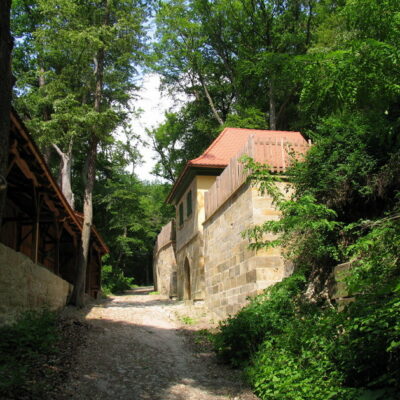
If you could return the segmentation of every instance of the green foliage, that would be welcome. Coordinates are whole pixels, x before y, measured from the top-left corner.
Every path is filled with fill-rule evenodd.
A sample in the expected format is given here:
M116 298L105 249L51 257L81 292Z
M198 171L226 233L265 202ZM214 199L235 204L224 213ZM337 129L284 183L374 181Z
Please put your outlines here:
M372 119L362 114L345 112L341 114L329 117L321 121L310 135L315 142L314 146L309 150L304 163L297 163L289 173L291 179L297 190L297 196L309 192L320 202L335 210L341 219L356 221L360 216L372 215L376 212L381 212L382 205L374 190L374 183L372 176L379 171L380 165L387 161L389 152L393 149L393 143L390 139L391 130L384 121Z
M107 141L111 132L126 120L129 95L136 87L134 80L136 73L136 65L140 63L143 56L145 35L143 25L147 10L134 2L122 0L107 2L101 0L77 2L69 0L61 2L53 0L36 0L22 1L18 0L13 3L12 30L17 39L14 60L15 65L14 72L17 78L16 90L19 95L16 99L16 105L21 114L31 116L27 123L38 140L44 147L56 143L63 149L71 140L80 142L80 147L87 139L88 133L94 131L103 140ZM104 92L101 110L93 110L96 87L94 76L97 66L94 60L99 50L105 50L105 59L103 79Z
M191 325L195 324L195 319L189 316L184 316L180 317L180 320L186 325Z
M312 193L306 192L299 197L293 196L287 201L276 184L279 179L270 173L267 166L257 163L246 157L245 162L246 168L252 171L251 179L258 187L261 194L270 196L277 209L283 214L279 220L270 220L260 225L256 225L242 233L250 242L250 248L257 250L264 248L282 246L286 257L294 261L299 265L309 266L314 264L323 262L328 263L339 259L339 253L337 248L336 239L341 226L337 219L337 212L318 202Z
M139 284L149 284L150 272L152 268L152 257L154 241L161 228L173 216L173 210L164 201L170 188L169 184L141 182L137 176L127 169L136 165L138 155L130 146L127 147L118 142L111 145L99 156L98 165L99 174L94 201L96 212L94 216L96 226L112 250L107 264L112 266L113 270L121 272L127 277L135 276L135 282Z
M194 341L196 345L203 347L213 344L215 336L213 333L206 329L201 329L197 331L194 331Z
M354 390L343 388L344 375L339 371L331 357L334 351L338 333L335 313L321 313L314 309L305 311L300 309L296 314L282 324L281 332L278 336L266 334L265 340L247 371L248 376L254 387L256 394L262 399L320 400L331 399L350 400L354 399Z
M38 312L27 312L21 315L17 322L12 325L0 327L0 397L5 398L25 398L24 396L29 395L29 398L41 398L43 395L39 384L34 385L29 381L33 371L40 366L40 362L55 351L55 347L58 337L56 318L55 314L45 310Z
M288 280L297 279L291 277L269 289L262 295L254 299L235 316L223 322L215 340L217 353L225 360L236 366L246 367L246 374L256 393L261 399L313 400L338 399L378 398L386 398L395 399L398 392L400 351L399 350L399 295L384 300L377 298L359 299L340 312L334 309L322 309L304 299L300 294L305 284L305 279L298 279L293 292L287 291Z
M393 213L379 220L373 221L365 221L357 225L365 230L367 228L367 233L359 237L357 241L346 249L348 255L353 261L352 268L352 272L346 280L349 290L353 293L366 294L377 293L384 295L400 290L400 241L396 239L400 237L399 213L400 209L398 206L393 209ZM379 276L378 281L375 276Z
M173 183L180 172L188 160L195 158L209 145L219 132L220 128L214 120L204 115L207 107L204 102L194 102L182 107L178 112L165 114L166 120L156 128L148 132L153 148L157 153L159 159L154 169L153 173L157 176L161 177L172 183Z
M225 123L225 127L233 127L251 129L267 129L267 123L265 113L258 109L254 107L249 107L245 108L239 107L238 108L235 113L232 113L227 116Z
M216 335L215 342L215 346L217 353L222 360L229 362L236 366L241 366L247 363L251 357L258 351L259 347L268 335L280 335L286 321L293 317L295 312L296 306L293 300L301 291L304 287L305 283L305 278L303 274L298 273L267 289L264 294L251 299L249 305L239 311L237 315L231 317L224 321L220 325L220 333Z
M134 278L130 277L126 277L121 269L116 268L109 265L102 265L102 290L104 294L120 294L127 290L131 289L133 285Z
M307 273L303 275L298 273L266 290L264 294L255 298L235 316L224 321L216 338L216 350L223 359L236 366L247 366L246 373L257 395L264 399L321 399L395 399L400 391L400 296L400 233L398 206L394 207L389 215L374 221L363 221L341 226L344 232L352 232L350 245L337 234L330 242L330 247L352 259L352 267L344 279L349 294L356 298L341 311L311 300L305 295L305 289L309 284L310 270L318 261L325 269L331 256L329 247L321 246L329 237L331 232L330 218L337 217L335 213L313 199L303 196L294 201L278 200L278 205L282 211L282 220L260 227L254 237L261 248L272 243L259 241L268 231L278 235L278 244L294 249L289 254L298 269L300 265ZM271 184L267 176L265 188ZM294 282L296 290L288 290ZM315 242L313 228L319 239ZM323 252L328 254L324 263ZM298 257L307 252L307 257ZM319 268L319 276L324 275Z

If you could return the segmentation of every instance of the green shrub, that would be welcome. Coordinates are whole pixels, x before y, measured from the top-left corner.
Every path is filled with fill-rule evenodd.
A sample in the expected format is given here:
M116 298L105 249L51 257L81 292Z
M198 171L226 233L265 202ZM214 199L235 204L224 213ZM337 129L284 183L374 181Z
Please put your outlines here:
M258 349L261 344L267 336L280 334L286 322L294 316L296 307L296 303L295 299L304 287L305 282L305 278L302 273L298 273L267 289L264 294L258 296L250 300L250 304L245 307L236 315L227 319L220 324L220 331L215 338L215 348L219 357L223 360L230 363L235 366L242 366L248 362L250 358Z
M38 312L32 311L22 314L18 321L13 325L0 327L0 397L11 398L20 398L24 393L29 392L29 398L36 398L34 391L40 392L40 387L36 385L33 386L29 379L33 371L39 366L41 361L49 355L56 351L55 345L58 339L57 323L56 314L45 310Z
M116 268L109 265L104 265L102 268L102 289L103 293L108 294L114 293L115 294L123 293L124 291L132 288L133 284L134 278L130 277L126 277L121 269Z
M221 323L220 332L216 337L216 351L222 359L243 368L257 395L264 400L392 400L400 398L400 197L396 192L395 179L383 168L378 175L379 165L369 153L369 145L362 140L367 130L361 124L353 141L353 129L335 130L335 119L325 125L333 127L308 154L306 162L297 164L292 176L296 191L290 200L285 200L276 191L273 177L265 168L247 159L247 164L253 171L253 177L261 188L271 196L282 213L282 219L253 227L244 233L254 249L280 246L298 270L303 269L306 273L299 272L270 288L253 300L235 316ZM352 267L344 280L349 295L354 296L354 300L339 312L326 299L328 277L334 265L342 260L351 260ZM303 292L308 280L317 289L311 301ZM265 241L265 233L274 233L275 240ZM319 186L313 188L313 181Z
M362 223L364 232L346 251L353 260L353 266L345 280L356 299L340 312L325 305L311 303L302 296L306 281L305 276L299 273L266 290L264 294L254 299L234 317L229 318L221 324L221 332L216 336L217 352L222 358L235 366L245 366L246 374L257 395L263 400L323 400L327 399L348 400L386 400L399 398L400 385L400 226L397 213L373 222Z
M323 352L314 353L311 349L303 350L300 354L296 354L279 345L275 347L271 341L266 341L254 361L254 365L248 369L247 373L256 393L261 399L288 400L327 400L331 399L346 400L354 400L354 390L341 387L343 376L335 367L335 366Z
M345 384L351 386L373 388L392 387L400 392L400 297L398 293L392 296L379 297L373 296L360 297L343 312L343 334L338 337L336 351L331 357L346 377Z

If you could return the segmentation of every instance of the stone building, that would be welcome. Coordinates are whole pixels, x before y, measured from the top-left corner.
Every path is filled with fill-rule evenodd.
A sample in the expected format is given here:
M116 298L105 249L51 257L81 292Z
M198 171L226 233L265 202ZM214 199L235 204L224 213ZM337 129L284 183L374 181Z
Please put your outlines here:
M153 254L153 265L154 269L153 271L154 285L156 290L171 297L177 297L177 267L175 253L176 240L175 221L174 219L162 228L162 229L159 235L158 235Z
M235 313L246 303L246 298L257 293L291 273L290 265L285 264L279 248L256 252L248 249L248 242L240 235L246 228L280 217L270 197L261 195L247 180L248 173L241 162L243 154L252 157L255 161L268 164L271 172L282 177L294 154L300 155L306 152L309 145L299 132L278 131L226 128L200 157L189 161L173 187L167 200L176 207L176 285L178 298L188 300L205 300L207 307L219 318ZM163 272L168 268L158 253L154 263L155 274L165 280L171 279ZM288 194L290 190L287 184L279 183L282 192ZM167 287L158 279L157 287ZM166 295L169 290L159 290Z

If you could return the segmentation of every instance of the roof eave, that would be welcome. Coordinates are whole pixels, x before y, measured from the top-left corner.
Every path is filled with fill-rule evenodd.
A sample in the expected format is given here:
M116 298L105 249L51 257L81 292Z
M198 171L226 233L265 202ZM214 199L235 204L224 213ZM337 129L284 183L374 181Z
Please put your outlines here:
M83 228L83 225L66 199L64 195L56 182L47 165L41 153L25 125L17 113L13 108L11 111L11 120L15 125L27 143L37 160L45 175L49 181L53 189L59 198L66 211L69 216L74 222L81 232ZM96 238L97 238L101 247L103 248L104 254L109 252L108 246L107 246L102 238L96 230L95 232Z
M202 175L209 175L214 176L219 175L222 171L227 165L220 165L193 163L189 161L182 172L179 176L172 188L166 200L166 202L170 204L174 204L176 199L180 197L189 185L192 180L195 176Z

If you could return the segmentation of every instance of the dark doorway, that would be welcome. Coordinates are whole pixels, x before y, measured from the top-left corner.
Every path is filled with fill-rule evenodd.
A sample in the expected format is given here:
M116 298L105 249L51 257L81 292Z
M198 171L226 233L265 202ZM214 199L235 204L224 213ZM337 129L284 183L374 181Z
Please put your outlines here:
M190 269L190 265L188 260L186 257L184 265L184 300L190 300L192 296L191 295L191 288Z

